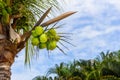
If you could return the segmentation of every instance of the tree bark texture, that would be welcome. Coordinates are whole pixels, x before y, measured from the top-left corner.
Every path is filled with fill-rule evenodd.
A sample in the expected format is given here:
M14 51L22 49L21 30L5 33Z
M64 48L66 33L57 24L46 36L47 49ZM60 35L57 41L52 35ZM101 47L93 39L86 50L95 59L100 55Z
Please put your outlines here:
M15 43L14 45L12 42L5 39L1 40L0 38L0 80L11 80L11 65L13 64L15 56L17 52L17 48Z

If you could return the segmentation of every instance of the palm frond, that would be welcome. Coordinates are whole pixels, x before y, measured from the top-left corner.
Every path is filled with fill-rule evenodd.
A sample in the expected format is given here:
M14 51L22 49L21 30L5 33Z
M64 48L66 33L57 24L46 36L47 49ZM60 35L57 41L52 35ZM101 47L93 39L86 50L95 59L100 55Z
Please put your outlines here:
M71 43L64 39L60 39L60 40L65 42L73 46L73 47L77 47L75 45Z
M40 25L42 21L46 18L51 9L51 7L43 14L44 15L40 17L40 18L34 26L36 26ZM34 29L34 28L33 27L33 29Z
M66 54L58 45L57 47L60 51L66 55Z
M67 12L61 15L50 20L41 24L41 26L43 26L44 27L56 22L61 20L77 12L74 12L70 11L72 12Z
M65 46L62 42L59 41L60 44L68 50L69 50L69 48Z

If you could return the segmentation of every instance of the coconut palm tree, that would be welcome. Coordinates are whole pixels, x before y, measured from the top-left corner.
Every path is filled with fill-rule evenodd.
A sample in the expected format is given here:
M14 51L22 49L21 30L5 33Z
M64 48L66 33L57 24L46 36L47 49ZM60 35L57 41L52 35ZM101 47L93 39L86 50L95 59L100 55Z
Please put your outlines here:
M109 80L110 78L113 79L118 80L120 76L118 75L120 74L119 71L119 66L120 68L119 64L120 66L119 60L119 56L120 52L118 51L114 52L110 52L108 51L107 53L101 52L100 55L101 56L99 56L93 60L81 60L81 58L78 62L77 60L77 66L78 64L80 71L78 72L81 72L85 75L83 80Z
M112 52L110 53L105 57L108 58L103 61L102 62L103 67L102 74L103 76L106 75L104 76L109 75L114 75L116 77L120 77L119 73L120 74L119 68L120 66L120 62L118 57L119 55L119 51L117 52Z
M58 74L56 75L60 78L61 76L61 78L65 76L66 76L67 71L66 68L65 63L60 63L60 65L57 65L56 63L55 68L50 68L46 75L49 76L51 74Z
M49 12L50 12L51 8L48 7L54 6L57 8L58 3L57 0L22 0L0 0L0 80L10 80L11 73L10 69L11 67L14 62L14 60L18 53L24 48L25 48L25 61L26 65L28 63L29 65L32 58L32 56L36 55L34 51L36 51L35 48L37 47L33 47L33 46L31 43L31 33L36 27L36 26L40 25L43 27L49 26L49 25L58 21L74 13L75 12L68 12L48 21L43 23L43 20L47 17ZM37 22L37 19L36 18L40 18ZM62 51L62 49L60 49L57 45L57 47ZM44 11L47 9L48 9L46 12Z
M67 80L71 77L72 73L69 68L68 64L63 63L59 63L61 64L59 65L56 64L54 68L50 68L48 72L47 71L47 76L50 76L51 74L55 74L58 75L53 78L59 78L61 80Z
M91 73L91 77L93 74L99 74L95 76L98 78L99 77L99 79L96 79L99 80L100 79L101 80L102 79L109 80L111 77L111 80L114 78L115 79L119 80L119 73L120 75L119 70L119 66L120 68L119 64L120 66L118 56L119 55L119 51L114 52L110 52L108 51L107 53L101 52L99 58L98 56L95 60L95 63L97 63L97 68L90 73L89 76Z
M99 56L94 59L90 60L84 60L82 59L78 60L74 60L73 62L65 64L66 63L60 63L60 65L59 65L55 64L57 65L53 68L50 68L47 75L54 74L58 75L54 77L54 80L120 80L120 70L119 72L120 64L120 51L113 52L109 52L109 50L107 53L101 52Z
M33 79L31 80L51 80L51 78L49 79L45 76L38 76Z
M86 77L78 70L80 69L76 66L76 62L74 59L73 63L66 64L64 63L60 63L60 65L55 64L57 65L53 68L50 68L47 74L47 76L51 74L56 74L59 79L62 80L83 80L83 77Z

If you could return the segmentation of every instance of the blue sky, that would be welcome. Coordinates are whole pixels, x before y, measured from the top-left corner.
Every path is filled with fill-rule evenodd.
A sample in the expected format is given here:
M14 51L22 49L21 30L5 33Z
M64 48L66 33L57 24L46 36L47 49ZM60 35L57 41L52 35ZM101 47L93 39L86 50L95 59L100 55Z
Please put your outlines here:
M30 69L25 67L24 64L24 50L21 51L19 57L15 59L15 64L13 64L12 69L12 80L30 80L34 77L38 75L44 75L50 67L54 67L55 64L59 64L61 62L66 62L73 61L73 59L91 59L96 57L102 51L106 52L107 51L115 51L120 49L120 1L118 0L59 0L62 6L64 7L64 12L69 11L78 11L77 13L62 21L60 22L62 23L66 23L65 27L60 29L59 28L58 32L70 32L75 33L70 37L74 40L70 41L77 47L74 47L70 45L63 43L70 49L69 51L63 48L67 54L67 55L62 54L58 49L55 50L51 52L49 58L46 50L41 50L39 53L39 59L36 60L32 62L32 68ZM64 6L61 2L64 1L67 3Z

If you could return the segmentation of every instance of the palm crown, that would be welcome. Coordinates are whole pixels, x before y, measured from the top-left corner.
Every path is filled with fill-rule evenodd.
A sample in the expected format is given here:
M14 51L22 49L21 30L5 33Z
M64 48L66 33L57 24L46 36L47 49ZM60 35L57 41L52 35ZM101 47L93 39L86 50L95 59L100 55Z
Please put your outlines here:
M55 7L56 9L60 7L57 7L58 3L56 0L52 1L54 0L1 0L0 3L0 20L1 18L0 22L2 26L6 26L2 29L6 31L2 31L1 34L3 34L7 39L8 40L12 41L12 42L17 44L17 53L23 49L24 47L26 51L25 58L25 63L30 63L30 61L32 57L35 53L35 51L33 45L31 43L31 37L32 32L37 26L41 25L43 27L49 26L49 25L58 21L76 12L68 12L61 15L57 17L47 21L47 22L42 23L45 18L47 17L49 12L50 12L51 8L51 6ZM57 46L57 48L63 52L65 52L64 51ZM48 8L49 8L46 12L44 11ZM37 21L38 16L40 19ZM68 41L67 43L69 43Z

